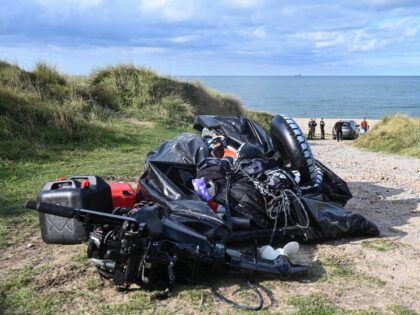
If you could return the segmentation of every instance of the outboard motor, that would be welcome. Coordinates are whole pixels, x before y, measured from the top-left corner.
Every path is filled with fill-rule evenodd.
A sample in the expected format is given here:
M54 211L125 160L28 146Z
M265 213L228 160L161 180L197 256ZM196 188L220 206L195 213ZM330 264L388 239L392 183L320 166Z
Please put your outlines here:
M170 289L175 283L175 279L194 279L203 267L207 270L216 270L230 269L256 271L273 274L282 278L297 277L306 274L308 267L291 264L286 255L280 255L273 260L258 257L256 249L255 256L243 255L239 250L226 248L224 244L209 240L209 238L190 227L178 222L176 216L172 217L162 206L155 204L141 204L133 209L122 209L113 214L85 209L79 209L43 202L27 201L25 206L30 209L34 209L41 213L75 219L95 225L94 231L90 233L88 248L88 256L101 275L113 281L117 289L125 290L134 283L147 288L155 288L163 285Z

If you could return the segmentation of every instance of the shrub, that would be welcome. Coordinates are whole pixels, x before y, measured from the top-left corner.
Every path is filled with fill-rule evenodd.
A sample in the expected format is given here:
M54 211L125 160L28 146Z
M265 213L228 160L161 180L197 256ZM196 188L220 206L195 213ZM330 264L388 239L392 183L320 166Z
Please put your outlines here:
M159 99L158 86L158 76L150 70L142 68L137 68L132 65L117 65L119 66L109 67L98 71L92 74L91 79L91 91L93 96L100 105L115 110L125 110L131 108L140 109L151 104L158 103Z
M370 130L365 134L359 137L355 143L356 146L373 151L379 151L391 153L395 153L408 155L420 158L420 118L411 118L407 116L399 114L391 116L386 116Z

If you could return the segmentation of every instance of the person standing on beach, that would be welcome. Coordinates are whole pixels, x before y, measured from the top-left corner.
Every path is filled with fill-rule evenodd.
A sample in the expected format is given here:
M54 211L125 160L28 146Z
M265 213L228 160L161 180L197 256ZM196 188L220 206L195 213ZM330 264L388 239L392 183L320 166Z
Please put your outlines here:
M315 119L313 119L312 124L312 128L311 132L312 138L315 138L316 128L317 124Z
M340 140L340 138L342 142L343 138L342 127L343 123L341 121L337 121L334 126L334 128L336 132L336 138L338 143Z
M320 122L321 138L321 139L325 139L325 125L324 118L321 118Z
M308 123L308 141L310 138L311 140L313 136L312 133L312 129L313 119L311 118Z
M365 132L367 132L369 128L368 121L367 123L366 118L363 118L363 120L360 125L361 127L362 128L363 128Z

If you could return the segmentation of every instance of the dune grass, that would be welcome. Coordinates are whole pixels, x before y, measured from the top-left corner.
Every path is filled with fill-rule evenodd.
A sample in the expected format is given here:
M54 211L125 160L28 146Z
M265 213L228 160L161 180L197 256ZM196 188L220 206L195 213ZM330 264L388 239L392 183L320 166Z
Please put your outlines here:
M420 158L420 118L411 118L404 115L399 114L391 116L387 116L379 122L367 133L356 140L354 144L359 147L372 151L398 154L411 156Z
M82 146L86 149L103 145L112 133L112 124L105 124L117 116L129 116L141 120L160 122L167 126L189 126L197 114L224 114L235 115L244 113L240 102L233 97L219 94L202 86L198 83L183 82L159 76L151 70L130 65L119 65L97 70L87 77L69 76L60 73L57 69L40 62L33 71L25 71L15 65L0 61L0 158L10 160L46 158L53 146Z
M193 115L200 114L219 114L234 115L241 114L243 110L239 101L230 96L221 94L204 87L198 82L193 83L180 81L167 77L161 77L151 70L143 68L138 68L133 65L119 65L99 70L93 73L89 80L92 94L99 103L114 110L127 111L132 114L136 112L140 113L144 110L153 118L164 118L173 115L173 111L167 103L173 103L177 104L176 111L183 114L184 119L193 118ZM161 110L156 117L150 111L150 107Z

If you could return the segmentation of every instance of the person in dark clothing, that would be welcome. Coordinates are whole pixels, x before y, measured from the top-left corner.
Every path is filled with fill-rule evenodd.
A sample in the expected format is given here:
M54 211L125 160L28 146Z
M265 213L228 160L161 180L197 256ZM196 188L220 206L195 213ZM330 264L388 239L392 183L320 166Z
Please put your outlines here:
M340 121L339 121L335 123L334 128L336 132L336 137L337 141L343 140L342 125L344 124Z
M312 138L315 138L316 128L317 124L315 119L313 119L312 124L312 129L311 134L312 132Z
M320 122L321 138L321 139L325 139L325 123L323 119L325 118L321 118Z
M312 127L313 123L313 119L309 119L311 120L308 123L308 140L313 138L312 129L313 131Z

